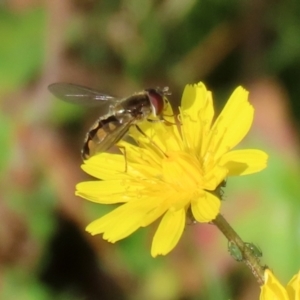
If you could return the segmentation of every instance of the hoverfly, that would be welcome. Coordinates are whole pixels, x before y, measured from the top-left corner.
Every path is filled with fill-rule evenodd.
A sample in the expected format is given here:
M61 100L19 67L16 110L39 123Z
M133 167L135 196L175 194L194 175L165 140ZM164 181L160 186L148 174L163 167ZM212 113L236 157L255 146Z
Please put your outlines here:
M81 153L83 159L87 159L97 153L104 152L108 150L125 136L131 126L134 125L141 131L137 125L138 122L145 120L151 121L150 116L158 117L162 121L162 114L167 102L166 95L170 94L167 87L162 89L158 88L152 88L143 90L125 98L116 98L112 96L101 93L93 89L75 84L65 83L53 83L48 88L53 95L62 100L73 103L81 104L85 104L98 107L101 114L100 116L90 129L86 135Z

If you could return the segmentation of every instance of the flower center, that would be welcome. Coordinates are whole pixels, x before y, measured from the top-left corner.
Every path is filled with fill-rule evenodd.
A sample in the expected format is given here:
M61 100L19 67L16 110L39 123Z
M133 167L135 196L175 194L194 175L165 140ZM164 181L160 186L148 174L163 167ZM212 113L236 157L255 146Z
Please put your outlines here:
M162 164L163 168L163 180L167 183L171 184L173 189L181 193L183 192L194 193L198 190L203 188L203 171L201 167L200 162L194 157L186 153L177 151L177 152L167 152L167 158L164 159Z

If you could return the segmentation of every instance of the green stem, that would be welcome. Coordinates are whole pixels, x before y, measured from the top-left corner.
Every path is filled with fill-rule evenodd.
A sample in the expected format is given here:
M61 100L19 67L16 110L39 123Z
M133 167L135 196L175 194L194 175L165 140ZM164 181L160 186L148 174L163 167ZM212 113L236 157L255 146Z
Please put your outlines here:
M255 256L255 255L252 250L248 247L225 219L220 213L212 222L212 223L218 227L220 231L224 234L228 241L232 242L238 247L241 252L243 257L243 261L248 267L249 268L259 284L262 285L264 284L264 274L265 266L262 266L259 258Z

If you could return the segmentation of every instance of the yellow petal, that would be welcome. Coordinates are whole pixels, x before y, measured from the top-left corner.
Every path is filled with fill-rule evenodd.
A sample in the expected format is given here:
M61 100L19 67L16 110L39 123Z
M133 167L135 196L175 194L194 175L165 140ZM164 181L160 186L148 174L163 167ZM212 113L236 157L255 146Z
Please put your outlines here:
M248 92L241 87L238 87L233 93L219 116L213 126L210 133L208 149L205 149L206 152L214 153L215 159L217 159L234 147L243 139L248 132L251 126L253 121L254 109L247 100L248 96Z
M138 229L142 225L144 217L147 213L153 209L153 204L142 201L132 201L120 206L111 212L107 214L101 218L89 224L86 229L89 232L93 235L103 233L103 238L113 243L126 237L131 234Z
M231 151L223 155L220 160L219 165L222 166L228 170L228 176L246 175L258 172L266 168L267 164L268 155L264 152L260 150L252 149L246 149L244 150L237 150Z
M300 300L300 272L298 272L291 280L288 284L286 289L289 296L289 299L298 300Z
M124 173L126 166L126 164L124 156L119 154L101 153L100 154L93 156L89 159L85 161L83 165L81 166L84 171L90 175L96 178L107 180L111 179L124 178Z
M221 203L219 198L208 192L204 192L202 197L192 200L191 205L192 214L198 222L204 222L202 223L210 222L215 219L215 218L220 211L220 207Z
M205 172L204 179L203 178L204 184L203 189L211 191L215 190L218 185L227 178L228 174L228 170L222 166L218 165L217 165L207 170L206 174Z
M289 298L285 289L276 278L269 269L265 269L265 283L261 288L260 300L293 300Z
M211 93L207 91L203 83L199 83L195 85L187 85L184 90L182 98L182 105L180 109L180 120L182 124L182 133L183 139L188 149L193 149L194 153L200 153L201 146L205 138L208 134L213 119L214 111L212 101Z
M76 195L86 199L97 203L108 204L112 204L117 203L126 202L136 196L144 189L144 185L141 183L123 180L108 180L106 181L96 181L82 182L76 185Z
M158 255L165 255L171 251L177 244L182 234L185 224L185 211L186 210L182 209L177 211L169 211L164 215L154 236L152 244L151 253L152 256L155 257Z
M149 211L147 215L144 218L142 222L141 227L145 227L151 224L165 213L168 207L166 202L163 202L158 200L156 200L160 198L156 197L157 198L152 200L157 201L157 207L156 207L151 211Z

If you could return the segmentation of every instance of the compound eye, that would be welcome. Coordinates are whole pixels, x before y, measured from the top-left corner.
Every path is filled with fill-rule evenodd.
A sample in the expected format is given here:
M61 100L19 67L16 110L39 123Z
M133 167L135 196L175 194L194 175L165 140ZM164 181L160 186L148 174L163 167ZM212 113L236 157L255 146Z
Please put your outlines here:
M151 104L153 115L157 116L162 114L164 107L164 96L159 92L155 89L149 89L147 90L149 99Z

